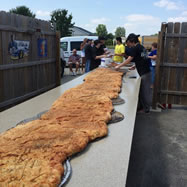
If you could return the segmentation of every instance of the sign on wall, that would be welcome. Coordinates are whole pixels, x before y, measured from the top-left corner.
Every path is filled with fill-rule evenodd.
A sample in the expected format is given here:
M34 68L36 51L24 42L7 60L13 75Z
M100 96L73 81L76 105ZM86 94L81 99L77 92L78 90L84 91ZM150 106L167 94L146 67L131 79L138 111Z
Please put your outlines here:
M30 43L29 41L15 40L14 41L13 36L11 36L11 41L9 43L8 50L12 60L16 60L21 59L27 56L28 56L29 52L29 47Z
M38 39L38 56L42 57L46 57L47 55L47 40L45 39Z

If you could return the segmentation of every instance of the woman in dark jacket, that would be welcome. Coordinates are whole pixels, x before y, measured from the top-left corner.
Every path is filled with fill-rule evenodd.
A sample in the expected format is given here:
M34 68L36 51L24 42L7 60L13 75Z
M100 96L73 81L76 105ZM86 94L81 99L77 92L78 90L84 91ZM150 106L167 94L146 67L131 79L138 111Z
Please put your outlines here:
M130 63L131 62L135 62L135 66L138 72L141 77L141 84L139 98L139 111L147 113L149 113L150 109L151 101L151 88L150 90L151 82L151 73L149 64L149 60L147 57L147 53L144 47L140 44L138 39L139 35L136 35L132 33L132 34L129 35L127 39L131 48L131 51L129 57L122 63L116 66L116 69L120 69L120 67L124 66Z

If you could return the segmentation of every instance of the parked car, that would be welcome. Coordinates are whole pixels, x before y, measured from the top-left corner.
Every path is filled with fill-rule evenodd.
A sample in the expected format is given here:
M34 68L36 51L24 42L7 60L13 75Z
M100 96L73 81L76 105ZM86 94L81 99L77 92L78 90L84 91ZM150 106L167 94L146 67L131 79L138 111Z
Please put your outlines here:
M98 36L73 36L71 37L64 37L60 39L60 45L62 49L63 53L64 60L66 61L66 65L69 58L71 54L72 55L73 48L77 50L77 54L81 55L81 53L80 46L84 39L86 38L94 40L98 39Z

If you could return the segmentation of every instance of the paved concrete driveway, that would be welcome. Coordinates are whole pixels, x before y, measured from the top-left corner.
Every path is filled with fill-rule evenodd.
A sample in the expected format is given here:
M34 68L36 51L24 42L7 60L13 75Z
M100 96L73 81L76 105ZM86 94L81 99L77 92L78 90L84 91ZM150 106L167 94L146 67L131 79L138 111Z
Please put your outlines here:
M128 175L127 183L126 187L187 187L187 108L183 107L176 107L175 109L162 111L161 113L157 113L153 112L148 115L143 114L137 115L134 134L129 168Z

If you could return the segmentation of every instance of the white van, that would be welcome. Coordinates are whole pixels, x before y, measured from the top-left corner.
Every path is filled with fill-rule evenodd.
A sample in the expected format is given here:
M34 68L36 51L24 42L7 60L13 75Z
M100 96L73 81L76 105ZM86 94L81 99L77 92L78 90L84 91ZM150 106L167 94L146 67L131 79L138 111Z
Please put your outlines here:
M60 39L60 47L62 48L63 52L63 56L65 61L67 62L71 54L72 54L72 50L75 49L77 50L77 54L81 55L81 53L80 46L83 41L85 38L93 40L97 40L98 38L98 36L74 36L70 37L64 37Z

